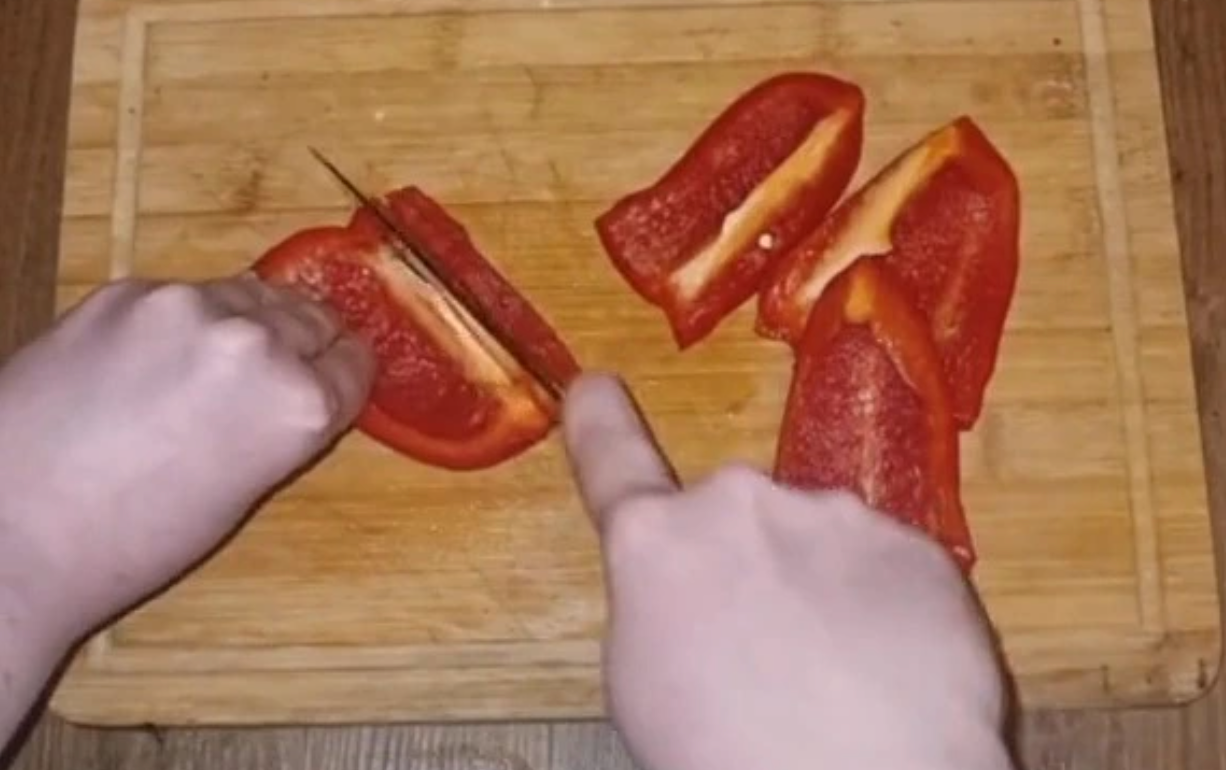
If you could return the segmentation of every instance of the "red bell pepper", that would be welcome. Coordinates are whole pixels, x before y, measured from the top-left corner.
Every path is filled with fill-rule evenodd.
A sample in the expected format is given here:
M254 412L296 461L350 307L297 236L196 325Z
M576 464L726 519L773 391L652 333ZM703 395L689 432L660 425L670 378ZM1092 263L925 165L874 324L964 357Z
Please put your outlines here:
M963 117L936 131L898 157L866 185L839 205L821 225L779 261L760 297L757 330L763 336L795 343L801 336L811 307L834 277L863 256L871 256L888 266L898 277L928 320L953 394L954 413L961 430L972 426L980 414L985 389L994 371L1000 339L1016 283L1018 269L1020 216L1018 181L1006 161L972 120Z
M377 372L372 392L357 422L358 428L383 444L427 464L458 470L488 467L520 453L545 437L556 421L556 410L548 396L493 340L461 322L452 306L432 287L420 281L390 251L377 220L360 208L346 226L313 227L293 234L267 252L253 268L266 281L297 286L335 309L348 328L368 339L377 355ZM463 226L423 192L411 187L390 193L385 202L398 223L417 240L490 312L497 315L542 367L560 383L568 383L579 371L578 364L550 326L480 253Z
M840 198L858 166L862 146L864 97L858 86L820 74L784 73L759 83L728 106L664 175L648 187L626 195L596 219L597 233L618 272L641 297L664 311L679 349L684 349L702 339L760 288L768 266L822 219Z
M948 388L926 319L910 301L909 294L883 264L863 258L834 278L814 307L801 338L776 453L775 478L782 483L806 490L841 489L857 493L868 505L920 529L944 545L963 569L969 572L976 558L960 499L959 444Z

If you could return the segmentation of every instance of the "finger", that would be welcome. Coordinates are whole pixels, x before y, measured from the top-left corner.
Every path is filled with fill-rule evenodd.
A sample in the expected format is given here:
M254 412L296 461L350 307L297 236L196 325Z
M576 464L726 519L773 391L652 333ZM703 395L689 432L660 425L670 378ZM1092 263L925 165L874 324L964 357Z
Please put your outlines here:
M285 294L276 296L272 303L262 305L247 314L253 319L269 327L283 344L302 358L312 359L321 354L332 345L344 329L338 315L324 304L311 301L304 297Z
M587 373L574 382L567 393L563 410L563 433L567 451L581 496L597 527L603 528L611 511L632 498L675 491L678 486L673 470L657 446L645 422L624 386L615 377Z
M135 277L128 277L114 280L94 288L56 319L55 326L64 329L80 328L85 329L92 328L130 310L134 301L140 297L147 294L163 283Z
M245 272L237 275L203 282L201 288L212 302L221 308L223 312L233 315L248 315L267 302L271 295L269 289L253 273Z
M336 407L335 425L338 430L343 430L355 421L369 395L376 371L375 357L369 345L355 335L345 334L338 337L335 342L315 359L313 366L324 384L333 395Z

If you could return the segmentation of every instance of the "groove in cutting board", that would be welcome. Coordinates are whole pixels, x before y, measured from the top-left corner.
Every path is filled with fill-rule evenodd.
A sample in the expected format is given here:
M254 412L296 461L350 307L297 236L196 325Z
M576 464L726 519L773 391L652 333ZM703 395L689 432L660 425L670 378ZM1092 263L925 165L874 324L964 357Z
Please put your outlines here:
M1138 600L1142 626L1148 633L1161 632L1164 622L1164 602L1160 584L1156 523L1150 479L1151 471L1145 436L1145 406L1139 378L1131 268L1128 262L1127 228L1123 194L1118 176L1114 92L1107 61L1107 47L1101 0L1077 0L1081 11L1081 23L1085 44L1090 115L1096 130L1092 131L1099 196L1100 212L1105 232L1104 244L1111 299L1111 318L1127 447L1138 580Z

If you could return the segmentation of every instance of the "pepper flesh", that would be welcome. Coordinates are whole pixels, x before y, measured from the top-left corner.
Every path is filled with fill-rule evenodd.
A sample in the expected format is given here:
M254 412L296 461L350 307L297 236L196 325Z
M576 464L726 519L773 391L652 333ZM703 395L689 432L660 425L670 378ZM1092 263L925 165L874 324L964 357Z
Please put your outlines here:
M814 308L800 342L776 452L774 477L782 483L805 490L842 489L858 494L866 504L923 531L944 545L962 569L968 573L977 560L960 499L958 434L941 365L924 317L910 302L906 292L884 266L862 258L832 281Z
M721 321L758 291L772 262L821 220L845 191L860 160L863 132L864 95L857 86L820 73L784 73L760 82L729 105L654 184L623 197L596 219L597 234L616 269L639 295L665 313L677 346L683 350L709 335Z
M556 420L556 409L548 395L479 327L466 320L450 300L412 274L391 251L374 216L360 209L346 226L314 227L292 234L263 255L254 266L255 273L268 282L295 286L335 309L348 329L368 340L376 354L376 374L371 393L356 423L358 429L390 448L427 464L457 470L485 468L510 459L546 437ZM577 362L547 323L479 252L462 225L420 190L408 187L388 195L387 206L401 225L518 337L558 381L566 383L580 371Z
M418 189L411 187L391 192L386 198L386 203L401 224L423 242L443 268L472 299L495 314L501 323L516 340L534 366L543 371L564 389L581 371L580 366L564 342L544 318L480 252L462 224L447 213L438 203ZM374 214L360 207L351 218L350 227L378 238L383 238L383 229Z
M928 320L952 392L955 417L960 429L968 429L978 420L987 384L994 372L1000 341L1018 276L1020 207L1018 181L1003 157L970 118L962 117L934 132L894 160L870 182L840 204L816 229L779 261L759 299L757 330L761 336L796 343L802 334L810 310L831 280L862 257L873 257L891 269Z

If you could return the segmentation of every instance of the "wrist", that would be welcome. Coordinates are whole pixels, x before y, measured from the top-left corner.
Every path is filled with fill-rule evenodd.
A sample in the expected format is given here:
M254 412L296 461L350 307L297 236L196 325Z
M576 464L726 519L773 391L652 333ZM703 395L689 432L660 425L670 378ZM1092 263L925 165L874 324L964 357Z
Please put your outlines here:
M14 511L0 499L0 635L6 645L24 645L57 657L66 652L76 639L86 631L77 612L75 599L66 588L63 570L57 567L48 550L23 528L19 519L8 515Z
M54 609L48 606L39 607L24 588L10 580L7 565L0 575L0 667L6 665L19 670L41 671L53 667L71 648L73 637L66 625L55 618ZM8 559L7 554L0 553L0 558Z
M0 511L0 755L7 751L9 740L72 647L73 640L61 608L49 603L40 586L44 578L39 558L32 553L13 525L5 520Z
M1000 719L990 710L962 703L951 707L934 706L930 699L926 709L913 699L885 725L874 728L864 725L859 730L845 730L832 742L838 748L830 766L889 768L900 770L1016 770ZM884 735L890 735L889 741L879 740Z
M910 752L900 757L896 751L883 751L876 747L864 747L860 750L840 752L836 762L832 762L830 766L849 767L887 767L899 770L1016 770L1003 738L990 741L969 743L954 751L944 752L942 756L919 757Z

